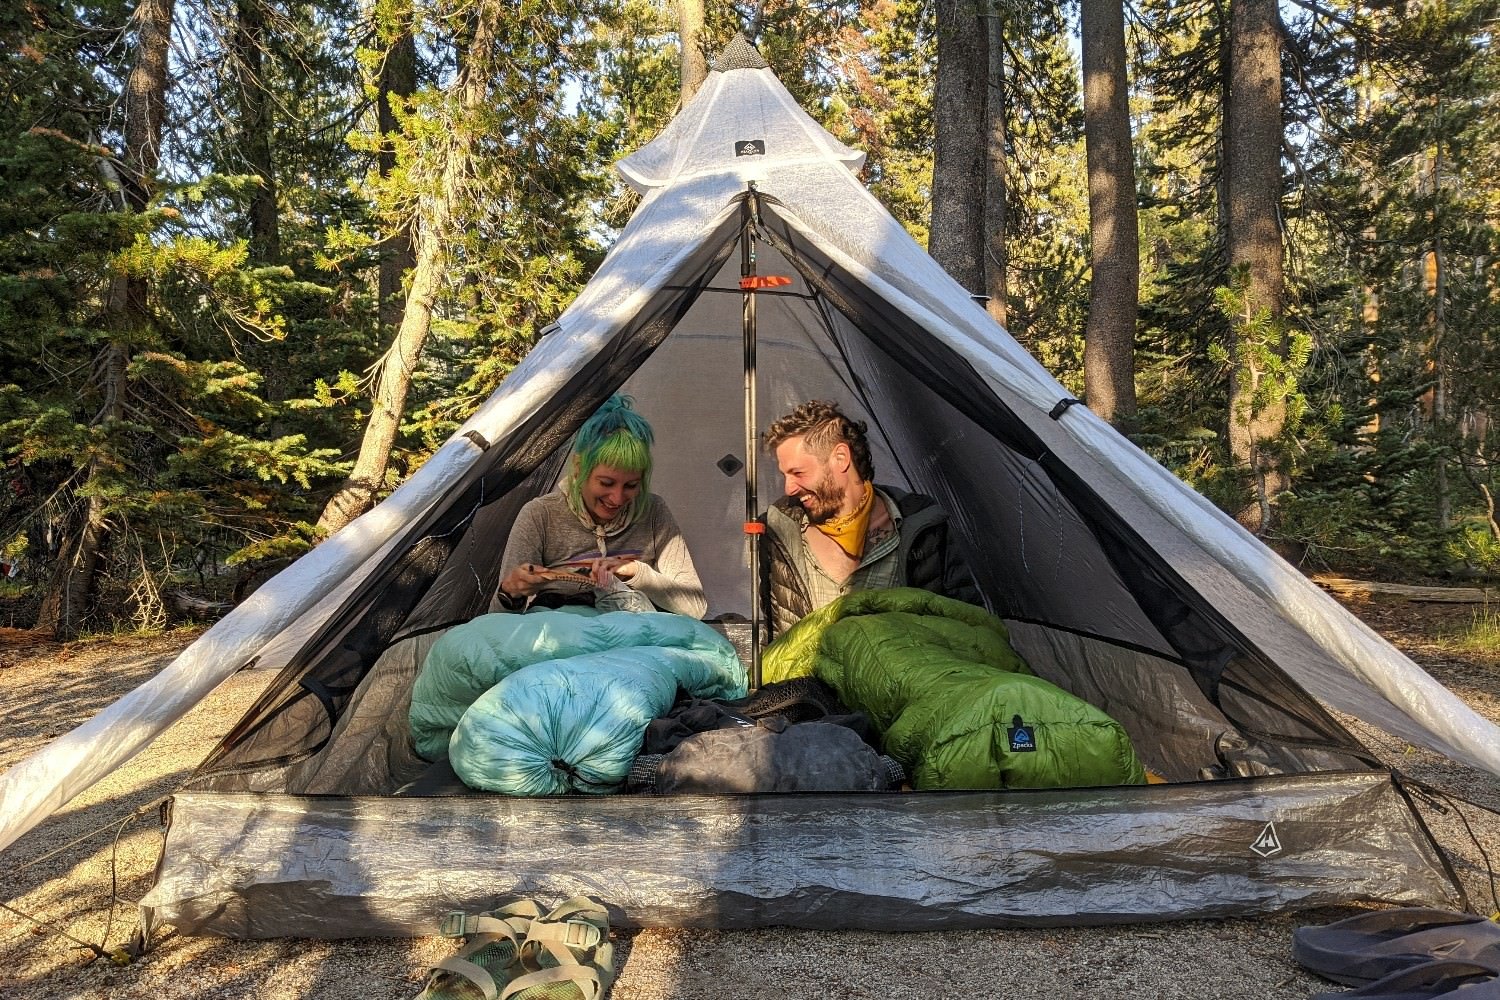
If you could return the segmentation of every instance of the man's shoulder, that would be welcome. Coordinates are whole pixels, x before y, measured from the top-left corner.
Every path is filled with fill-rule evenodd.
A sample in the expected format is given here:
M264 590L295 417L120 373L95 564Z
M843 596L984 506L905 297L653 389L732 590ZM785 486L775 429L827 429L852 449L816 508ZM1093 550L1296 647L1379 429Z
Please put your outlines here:
M789 497L784 497L770 504L762 518L768 534L779 541L783 545L791 545L801 532L805 521L805 512L801 506Z
M895 487L877 484L876 488L891 498L895 503L903 518L910 518L919 513L931 510L940 515L944 515L935 498L925 494L905 491Z

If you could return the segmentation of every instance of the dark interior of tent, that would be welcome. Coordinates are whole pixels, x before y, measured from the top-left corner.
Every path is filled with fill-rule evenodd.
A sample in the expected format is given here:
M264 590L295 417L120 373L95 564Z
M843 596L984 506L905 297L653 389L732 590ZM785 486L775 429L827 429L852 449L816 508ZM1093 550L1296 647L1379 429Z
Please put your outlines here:
M651 490L669 500L709 597L708 620L725 630L755 615L745 521L746 478L754 465L758 510L782 494L774 458L747 452L746 382L754 385L757 430L806 399L831 399L868 424L877 482L931 495L947 512L988 609L1006 624L1013 644L1036 673L1121 723L1146 769L1169 782L1372 768L1371 755L1222 610L1222 595L1206 595L1183 579L1177 559L1143 537L1138 519L1106 502L1090 483L1097 470L1061 458L1046 444L1046 422L1066 419L1066 403L1049 414L995 386L960 352L843 268L768 197L746 197L739 216L708 236L672 278L527 420L493 442L446 497L409 525L378 568L360 581L187 783L196 788L342 795L398 793L421 767L406 733L406 706L422 654L443 631L486 613L498 581L507 536L521 506L557 485L576 429L612 392L626 391L656 430ZM791 283L755 292L753 353L746 350L744 272L786 276Z

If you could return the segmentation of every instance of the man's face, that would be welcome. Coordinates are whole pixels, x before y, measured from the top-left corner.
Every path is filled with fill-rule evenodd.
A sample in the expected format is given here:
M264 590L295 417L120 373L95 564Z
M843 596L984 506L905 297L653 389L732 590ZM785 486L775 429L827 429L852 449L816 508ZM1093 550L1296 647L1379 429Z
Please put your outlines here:
M807 448L804 437L792 437L781 443L775 450L779 469L784 477L786 495L793 497L804 509L810 521L815 524L825 523L839 512L845 499L845 489L836 483L831 459L821 459Z

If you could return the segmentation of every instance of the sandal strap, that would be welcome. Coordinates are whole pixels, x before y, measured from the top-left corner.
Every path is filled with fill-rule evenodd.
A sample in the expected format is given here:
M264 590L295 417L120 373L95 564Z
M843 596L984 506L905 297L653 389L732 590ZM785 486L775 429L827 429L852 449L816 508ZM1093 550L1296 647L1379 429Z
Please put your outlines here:
M606 938L606 932L595 923L580 919L571 919L558 922L534 920L526 936L527 942L539 942L558 943L568 947L586 950L596 947Z
M554 921L563 920L577 914L584 914L602 921L607 921L607 912L604 907L592 898L580 895L572 897L561 902L540 919L547 921Z
M591 949L604 941L608 933L608 913L600 904L586 896L576 896L563 901L546 914L533 919L526 935L529 941L556 941L573 948Z
M485 914L470 914L459 911L454 911L445 915L440 922L439 936L453 938L468 937L482 933L511 935L515 932L510 922Z
M530 972L511 980L497 1000L509 1000L536 986L567 982L576 983L584 1000L595 1000L601 995L603 988L599 973L594 969L578 964L575 959L572 964Z
M522 898L499 908L479 913L470 913L463 911L450 911L440 919L439 934L446 937L465 937L479 932L506 933L501 927L508 927L510 932L524 935L526 923L542 915L541 907L532 899Z
M457 956L453 956L440 961L432 967L433 972L447 972L467 979L482 992L485 1000L496 1000L499 995L499 988L493 976L481 966Z

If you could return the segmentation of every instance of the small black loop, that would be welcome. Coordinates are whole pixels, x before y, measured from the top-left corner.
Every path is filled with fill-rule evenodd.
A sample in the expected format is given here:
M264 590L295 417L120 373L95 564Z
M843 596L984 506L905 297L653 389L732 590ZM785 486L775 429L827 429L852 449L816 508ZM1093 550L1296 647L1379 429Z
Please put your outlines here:
M1058 420L1067 410L1071 406L1082 402L1081 400L1069 397L1059 400L1049 413L1049 417L1054 420Z
M470 430L463 435L474 443L483 451L487 451L490 447L490 442L481 434L478 431Z

